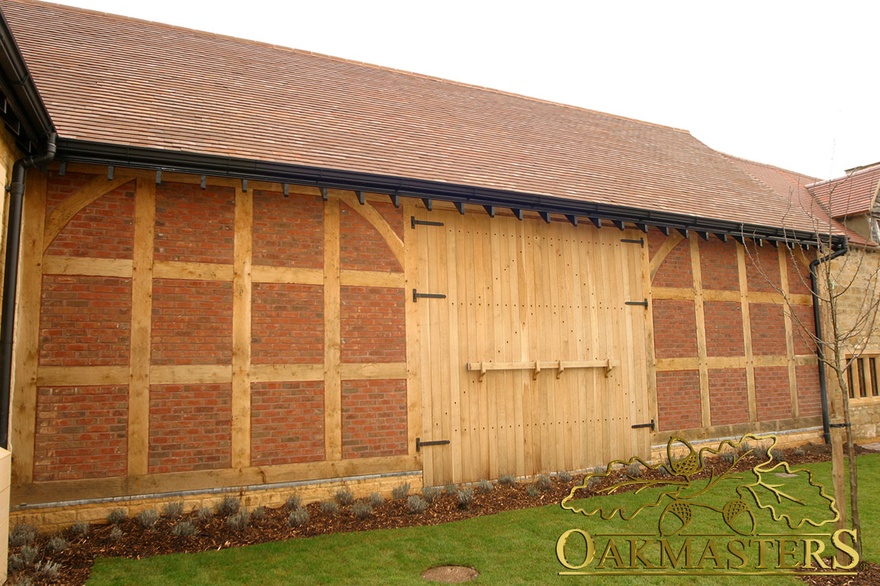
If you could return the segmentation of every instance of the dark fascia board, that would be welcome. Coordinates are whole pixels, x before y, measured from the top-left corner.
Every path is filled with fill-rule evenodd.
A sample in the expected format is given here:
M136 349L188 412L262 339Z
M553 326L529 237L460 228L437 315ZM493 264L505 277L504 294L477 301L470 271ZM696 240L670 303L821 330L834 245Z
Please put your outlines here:
M77 140L59 137L56 160L101 165L140 168L183 173L315 186L356 191L364 191L423 199L433 199L486 207L523 209L565 216L598 217L606 220L665 227L684 231L703 232L802 244L817 245L817 233L783 228L739 223L708 218L541 195L342 170L220 156ZM833 243L845 243L845 237L835 235L830 238ZM828 243L828 235L818 235L824 243Z
M15 116L24 129L19 134L21 147L27 140L42 148L45 138L55 131L54 125L24 60L4 15L0 12L0 88Z

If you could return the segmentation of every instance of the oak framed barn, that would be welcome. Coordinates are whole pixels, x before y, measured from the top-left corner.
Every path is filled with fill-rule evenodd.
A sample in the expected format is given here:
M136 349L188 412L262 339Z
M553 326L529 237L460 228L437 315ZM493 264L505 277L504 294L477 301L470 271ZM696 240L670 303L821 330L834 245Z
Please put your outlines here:
M719 154L681 130L403 72L268 45L29 0L1 0L0 7L13 36L11 61L27 68L31 104L47 118L30 130L29 147L7 141L7 175L16 157L36 157L25 184L16 306L8 380L13 513L50 525L105 518L107 508L140 507L171 497L198 504L229 491L242 492L255 502L281 502L292 489L317 499L344 483L370 492L408 481L417 486L582 469L630 455L647 456L672 433L696 440L772 430L804 441L822 436L822 399L815 350L796 330L795 321L810 323L813 302L805 276L816 253L815 213L804 185L816 179ZM4 86L10 104L19 90Z

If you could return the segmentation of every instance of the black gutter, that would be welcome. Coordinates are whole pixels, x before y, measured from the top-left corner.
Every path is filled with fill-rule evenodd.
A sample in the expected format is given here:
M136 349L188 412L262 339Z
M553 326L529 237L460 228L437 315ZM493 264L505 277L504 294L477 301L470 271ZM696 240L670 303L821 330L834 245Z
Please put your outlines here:
M69 139L58 139L58 159L68 162L158 170L181 173L304 185L388 194L404 197L424 198L482 206L531 210L556 214L603 219L679 230L757 239L780 243L819 246L816 232L794 230L703 218L688 215L605 204L574 199L375 174L194 153ZM833 236L832 240L836 243L846 240L841 236Z
M3 287L2 311L0 309L0 446L8 449L13 347L16 299L21 237L21 221L27 169L52 161L56 152L56 135L53 131L49 136L46 150L39 156L25 156L14 163L11 184L7 189L10 195L7 230L7 241Z
M811 293L813 306L813 313L817 343L816 353L818 358L818 363L821 403L822 409L823 439L827 445L831 445L829 407L828 403L825 361L825 355L823 345L823 332L819 302L817 275L816 270L821 263L828 262L847 253L848 249L845 240L842 245L833 246L833 252L829 255L813 260L810 264Z

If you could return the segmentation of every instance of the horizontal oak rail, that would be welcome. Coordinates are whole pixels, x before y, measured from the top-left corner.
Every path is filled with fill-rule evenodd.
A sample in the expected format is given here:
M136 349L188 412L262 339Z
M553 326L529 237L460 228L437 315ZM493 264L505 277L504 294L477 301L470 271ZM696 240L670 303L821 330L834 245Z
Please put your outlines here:
M480 372L479 380L482 381L487 371L529 370L533 371L533 379L536 379L542 370L556 370L556 375L558 379L565 370L572 369L597 368L604 368L606 377L610 375L612 369L619 364L609 358L602 360L564 361L563 360L553 361L505 362L466 362L466 370Z

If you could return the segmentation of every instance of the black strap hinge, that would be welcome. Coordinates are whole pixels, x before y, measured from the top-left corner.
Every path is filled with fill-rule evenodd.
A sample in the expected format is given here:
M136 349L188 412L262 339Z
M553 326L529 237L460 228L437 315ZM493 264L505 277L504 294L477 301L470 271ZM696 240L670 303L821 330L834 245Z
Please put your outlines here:
M418 225L427 226L436 226L440 227L445 226L443 222L428 221L424 220L419 220L414 217L416 216L411 216L411 226L414 230Z
M421 298L438 299L446 299L446 294L422 293L418 293L416 289L413 289L413 301L416 302Z
M633 429L646 428L650 428L652 431L655 430L655 423L653 418L649 423L643 423L631 425L632 430Z
M417 436L416 443L416 451L419 452L423 446L433 446L446 445L452 442L449 440L441 440L423 441Z

